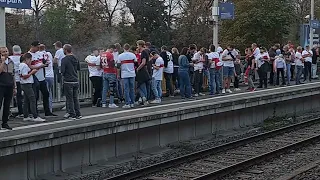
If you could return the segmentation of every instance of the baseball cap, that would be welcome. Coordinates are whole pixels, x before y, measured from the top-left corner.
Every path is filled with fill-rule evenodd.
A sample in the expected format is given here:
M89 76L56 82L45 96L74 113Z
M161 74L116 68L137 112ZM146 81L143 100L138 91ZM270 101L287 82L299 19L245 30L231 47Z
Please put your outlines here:
M33 47L38 46L40 45L40 42L39 41L35 41L31 43L31 46L35 46Z

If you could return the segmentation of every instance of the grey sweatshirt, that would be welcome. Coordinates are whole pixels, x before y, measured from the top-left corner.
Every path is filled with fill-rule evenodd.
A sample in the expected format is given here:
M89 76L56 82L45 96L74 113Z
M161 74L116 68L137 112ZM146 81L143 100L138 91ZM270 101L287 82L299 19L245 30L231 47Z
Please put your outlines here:
M61 62L61 72L65 82L78 82L78 72L76 71L80 70L80 64L78 60L72 55L68 55L64 57Z

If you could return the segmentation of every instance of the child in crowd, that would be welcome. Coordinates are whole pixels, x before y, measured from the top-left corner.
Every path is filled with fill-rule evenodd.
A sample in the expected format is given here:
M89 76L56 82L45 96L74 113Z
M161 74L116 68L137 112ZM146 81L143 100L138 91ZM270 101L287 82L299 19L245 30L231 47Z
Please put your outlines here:
M284 73L285 75L286 69L286 63L282 54L279 54L281 55L275 57L274 68L274 72L278 74L277 75L276 85L279 85L280 72L281 73L282 81L282 85L286 85L285 80Z
M45 120L38 116L38 114L36 106L36 97L33 88L33 84L34 82L33 75L39 70L35 69L31 70L29 67L31 64L32 59L32 55L29 53L27 53L23 56L22 56L20 60L21 62L19 66L19 71L21 87L24 93L23 111L24 115L24 121L44 122ZM33 118L29 118L29 109L33 116Z

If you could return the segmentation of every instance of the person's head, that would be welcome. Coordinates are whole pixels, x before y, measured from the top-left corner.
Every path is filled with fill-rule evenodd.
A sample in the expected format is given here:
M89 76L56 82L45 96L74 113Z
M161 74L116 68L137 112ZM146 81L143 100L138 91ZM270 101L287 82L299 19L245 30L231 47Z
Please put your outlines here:
M298 52L302 52L302 49L304 49L300 46L298 46L297 49Z
M59 41L56 42L52 45L54 45L56 50L58 50L62 48L62 43Z
M108 48L108 52L113 53L116 48L116 46L114 45L109 45Z
M275 56L275 59L279 59L279 56Z
M282 59L283 59L284 55L283 57L283 54L279 54L279 58Z
M12 47L13 55L20 55L22 52L21 47L19 45L15 45Z
M163 45L161 48L161 51L168 51L168 50L167 46Z
M306 51L310 50L310 46L308 45L307 44L305 49L308 50Z
M179 54L179 53L178 49L174 47L173 49L172 47L172 53L175 54Z
M267 51L266 48L262 47L261 46L260 51L261 54L266 52Z
M131 48L131 52L135 54L139 53L138 52L138 47L136 46L132 46Z
M158 53L156 51L152 51L150 54L150 58L153 59L155 59L159 57Z
M229 45L228 44L227 49L230 51L234 50L234 46L233 45Z
M141 40L138 40L136 43L138 48L141 49L145 48L146 44L145 41ZM149 47L148 46L148 48L149 48Z
M280 49L281 45L278 43L276 44L275 45L276 49Z
M30 52L34 53L38 51L39 51L40 42L39 41L35 41L31 43Z
M293 43L289 40L288 43L290 45Z
M193 54L194 53L197 51L197 46L194 44L190 44L189 47L189 52Z
M150 49L152 45L151 42L146 42L145 44L145 48L146 47Z
M187 47L184 47L181 52L180 54L183 55L187 55L189 50Z
M210 52L215 52L216 49L214 45L212 43L209 47Z
M199 52L200 52L201 55L205 54L207 50L206 48L201 48Z
M289 51L289 45L288 47L287 45L283 47L283 49L285 52Z
M1 47L0 50L0 55L6 57L4 58L8 58L9 54L8 48L6 47Z
M130 46L129 44L124 44L123 49L125 50L123 51L129 52L131 47Z
M39 51L45 51L46 50L46 46L44 44L40 44L39 47Z
M91 49L92 55L96 56L100 56L98 55L100 54L98 48L94 47Z
M104 48L100 47L99 49L98 47L99 54L101 54L105 52Z
M69 55L72 54L72 46L70 44L66 44L63 46L63 50L65 55Z
M27 64L27 65L31 65L32 59L32 55L29 53L24 54L22 57L21 55L20 62L23 62Z
M252 51L251 48L246 48L245 51L246 56L247 55L251 55Z
M255 43L254 42L251 46L252 50L253 49L257 48L257 44Z
M318 47L317 43L316 45L315 43L313 46L313 49L317 49Z
M121 48L122 47L120 43L116 43L115 45L115 49L119 51Z

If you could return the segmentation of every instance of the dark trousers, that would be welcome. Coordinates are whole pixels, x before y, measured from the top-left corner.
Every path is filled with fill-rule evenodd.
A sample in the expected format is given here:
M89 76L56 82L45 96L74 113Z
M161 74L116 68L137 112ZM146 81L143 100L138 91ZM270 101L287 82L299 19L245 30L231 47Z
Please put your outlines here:
M78 94L79 92L79 83L64 83L64 90L66 98L66 101L67 113L69 113L71 117L81 116L80 109Z
M18 109L18 115L24 114L23 113L23 99L22 90L20 82L16 82L17 88L16 101Z
M311 75L312 77L311 72L312 65L311 62L305 62L304 65L305 65L304 70L304 81L306 81L308 76L309 76L309 81L311 81Z
M92 103L93 105L97 105L97 102L100 97L101 100L102 96L102 77L98 76L92 76L94 77L90 77L90 79L92 83L94 90L93 96L92 99Z
M2 101L3 103L3 110L2 121L2 125L7 124L8 120L9 120L10 110L10 106L13 95L13 87L1 86L0 87L0 110L2 106Z
M195 93L198 94L200 93L202 87L201 87L203 83L203 71L199 72L201 71L198 70L194 72L194 83Z
M291 74L291 79L293 79L295 74L295 65L291 65L291 70L290 68Z
M172 76L172 80L175 87L175 89L179 89L179 72L178 71L179 67L174 67L174 72Z
M284 68L277 68L277 78L276 85L279 85L281 83L279 82L280 74L281 74L282 81L282 85L283 85L287 84L285 82L284 72Z
M49 106L49 94L46 81L45 80L43 81L39 81L39 83L34 83L33 88L35 93L36 99L36 106L38 109L38 105L37 103L39 99L39 91L41 91L42 96L43 104L45 115L50 115L51 113Z
M38 117L38 113L36 107L36 97L33 90L32 84L22 84L21 87L24 92L24 99L23 110L24 118L27 118L29 115L29 109L34 118L36 118Z
M234 88L239 88L239 77L237 76L235 76Z
M259 87L262 88L264 85L264 88L267 88L267 70L266 72L263 68L259 68L258 71L259 79L260 83Z
M166 73L164 73L164 77L166 82L166 95L174 95L174 93L172 85L172 74Z
M272 85L274 84L274 68L273 64L270 64L270 70L271 68L270 75L269 84Z

